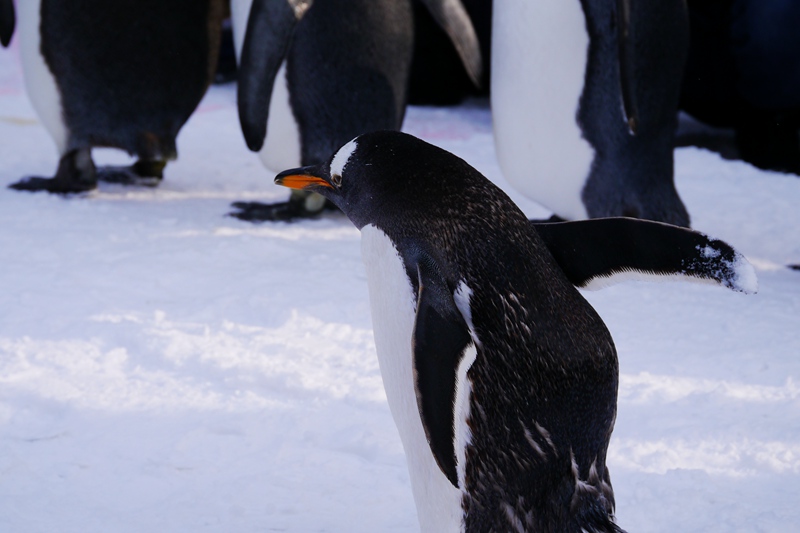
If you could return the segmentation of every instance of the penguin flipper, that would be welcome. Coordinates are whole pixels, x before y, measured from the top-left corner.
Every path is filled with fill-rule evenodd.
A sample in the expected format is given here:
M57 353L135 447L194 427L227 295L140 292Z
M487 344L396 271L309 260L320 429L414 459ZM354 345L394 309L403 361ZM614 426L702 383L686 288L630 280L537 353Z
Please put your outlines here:
M0 43L3 47L7 47L9 45L14 32L15 24L15 12L13 0L0 0Z
M631 41L630 29L631 17L631 2L636 0L617 0L618 55L619 59L619 68L624 118L628 126L629 132L633 135L637 134L639 120L635 87L633 76L635 58L633 45Z
M657 2L644 2L640 0L616 0L617 39L623 118L631 135L636 135L647 129L648 125L659 122L658 110L664 109L676 112L680 77L683 72L685 59L689 44L689 24L686 0L661 0ZM662 86L673 87L665 92Z
M255 0L251 7L241 54L237 93L239 119L248 148L256 152L262 148L265 138L270 101L275 78L288 51L292 36L297 23L303 12L295 9L288 0Z
M458 488L458 480L454 441L455 433L454 424L457 380L459 365L471 341L468 326L457 307L454 298L436 264L430 257L425 256L416 263L419 284L416 317L412 341L414 374L418 408L427 439L437 463L452 484Z
M532 223L547 247L569 280L579 288L598 289L629 279L645 279L657 277L674 278L717 284L738 292L753 293L757 292L757 279L754 269L745 257L723 241L711 238L699 232L663 223L622 217L616 217L557 223Z
M446 32L454 46L471 80L477 88L481 88L484 67L478 37L468 13L460 0L422 0L433 17L442 29Z

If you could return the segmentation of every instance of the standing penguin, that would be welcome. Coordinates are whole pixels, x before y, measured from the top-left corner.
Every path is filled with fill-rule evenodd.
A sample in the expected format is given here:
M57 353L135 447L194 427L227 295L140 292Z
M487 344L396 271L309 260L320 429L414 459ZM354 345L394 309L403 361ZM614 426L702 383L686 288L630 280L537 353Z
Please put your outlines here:
M12 189L72 193L95 189L98 179L126 183L159 184L167 161L177 156L175 141L178 132L199 103L213 77L217 58L224 0L84 0L26 0L19 3L20 46L27 91L41 120L54 140L61 155L57 172L53 178L31 177L12 184ZM138 159L131 167L96 168L91 157L92 147L119 147ZM15 17L11 0L0 0L0 38L9 40Z
M369 131L400 128L404 114L414 35L410 0L234 0L231 6L235 40L240 59L238 99L240 121L248 148L258 152L265 166L275 171L294 166L320 163L337 148L355 136ZM459 0L425 0L425 4L452 40L473 80L480 80L482 70L479 44L468 15ZM267 205L260 203L235 203L241 211L233 216L249 220L284 220L316 214L323 209L324 200L317 195L295 192L287 203Z
M630 216L689 226L689 216L673 185L673 146L681 78L688 45L688 22L684 0L494 0L492 53L491 98L498 160L507 180L521 192L566 219Z
M291 188L318 192L341 209L362 232L362 255L367 271L376 348L389 406L403 442L421 527L423 532L498 531L619 532L613 518L614 498L605 461L616 412L618 365L613 341L602 320L572 285L626 271L692 277L744 291L756 289L752 266L729 246L691 231L653 222L615 219L534 226L501 190L460 158L400 132L378 132L360 136L344 146L324 164L281 172L275 182ZM636 258L636 245L603 247L599 242L614 242L620 230L628 236L667 238L677 249ZM564 249L557 262L547 248ZM546 243L538 234L539 226L547 235Z

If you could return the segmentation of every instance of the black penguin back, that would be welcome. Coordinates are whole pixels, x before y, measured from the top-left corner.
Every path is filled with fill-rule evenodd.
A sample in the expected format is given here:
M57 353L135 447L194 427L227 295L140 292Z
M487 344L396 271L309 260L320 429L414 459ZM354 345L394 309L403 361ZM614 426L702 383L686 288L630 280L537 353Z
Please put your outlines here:
M471 300L472 319L480 343L476 360L468 374L472 384L470 428L473 436L467 454L465 510L467 531L485 531L490 524L522 524L522 531L617 531L613 524L614 498L605 464L606 453L615 418L618 381L617 356L611 335L595 311L564 277L540 239L514 224L497 230L505 239L489 247L482 261L476 261L475 247L468 246L469 271L463 276L473 292ZM486 243L490 235L467 242Z
M290 89L291 105L301 133L302 165L315 164L325 160L343 144L360 134L370 131L401 128L404 113L413 39L412 16L409 2L388 0L329 0L314 3L297 26L287 60L287 79Z
M200 101L214 74L219 46L223 0L73 0L66 2L55 0L41 0L41 47L46 63L54 76L61 96L64 119L70 133L68 149L104 146L120 148L145 159L175 158L175 137Z

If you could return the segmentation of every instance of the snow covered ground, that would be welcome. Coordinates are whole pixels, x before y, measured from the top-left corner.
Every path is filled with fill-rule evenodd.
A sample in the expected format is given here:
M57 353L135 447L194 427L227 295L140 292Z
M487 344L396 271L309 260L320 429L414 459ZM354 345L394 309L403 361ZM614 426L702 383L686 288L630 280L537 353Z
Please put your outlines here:
M213 87L178 139L180 159L166 168L166 181L156 190L105 185L87 197L66 198L10 191L5 186L25 175L53 175L57 162L56 150L25 96L17 50L0 51L0 531L9 533L248 532L412 532L418 529L402 448L386 404L376 360L358 233L342 215L294 224L251 225L226 216L231 200L276 200L286 196L243 143L236 118L233 87ZM618 523L632 532L798 531L800 520L800 273L784 267L800 261L800 178L761 171L692 147L676 151L677 185L697 229L726 240L750 258L760 276L760 293L750 297L709 286L680 283L631 283L585 294L609 326L618 347L621 371L618 417L608 461L616 493ZM410 109L404 129L460 155L507 191L494 157L489 110L475 106L455 109ZM547 216L546 210L508 190L529 216ZM125 155L103 150L99 162L127 162Z

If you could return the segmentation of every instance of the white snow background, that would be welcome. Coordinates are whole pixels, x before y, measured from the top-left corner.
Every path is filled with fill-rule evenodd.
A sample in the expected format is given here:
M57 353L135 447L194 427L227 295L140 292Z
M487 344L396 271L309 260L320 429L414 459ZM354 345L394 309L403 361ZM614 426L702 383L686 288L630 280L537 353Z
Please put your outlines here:
M25 96L17 47L0 51L0 533L243 532L414 532L418 528L403 451L386 403L376 359L358 233L342 215L291 224L253 225L225 216L232 200L280 200L287 194L245 146L237 123L234 86L213 87L177 139L181 159L167 167L165 182L155 190L106 185L88 196L68 198L11 191L5 186L25 175L51 176L57 167L57 152ZM676 185L690 212L694 228L725 240L748 256L760 275L760 293L748 296L709 286L684 283L630 283L584 294L607 323L618 348L621 375L618 416L607 459L616 493L618 523L631 532L800 531L800 273L784 267L800 261L800 178L768 172L691 147L676 151ZM508 192L530 217L548 216L548 212L508 188L495 161L489 111L477 105L451 109L410 108L403 129L461 156ZM114 151L96 152L99 163L129 161Z

